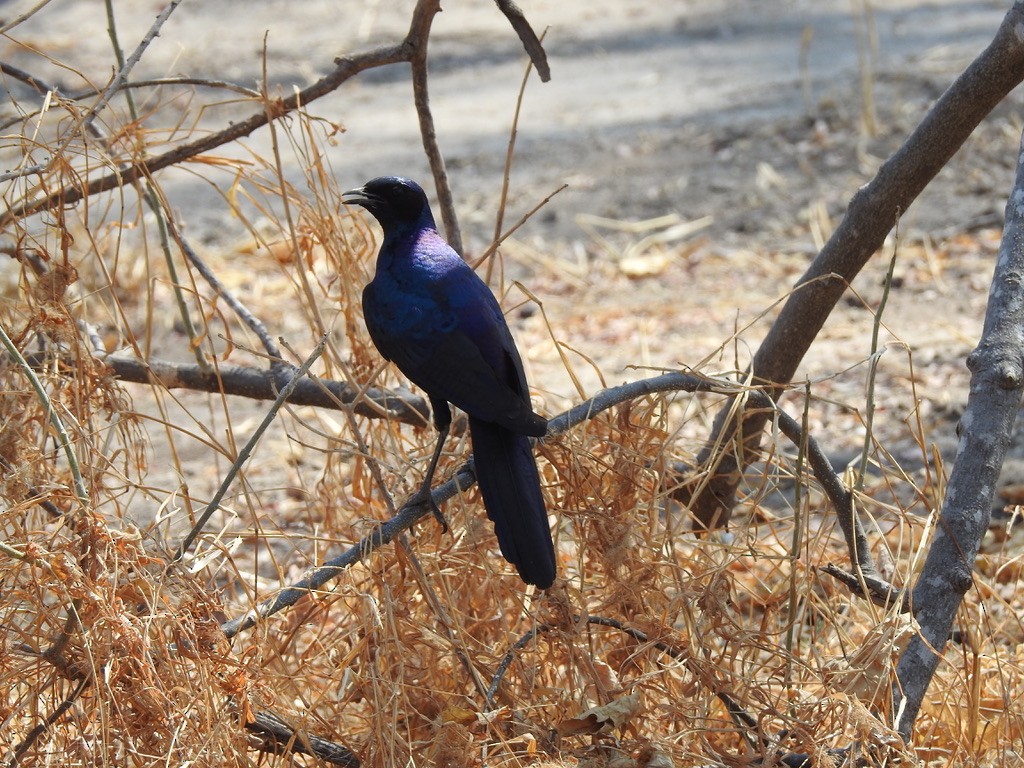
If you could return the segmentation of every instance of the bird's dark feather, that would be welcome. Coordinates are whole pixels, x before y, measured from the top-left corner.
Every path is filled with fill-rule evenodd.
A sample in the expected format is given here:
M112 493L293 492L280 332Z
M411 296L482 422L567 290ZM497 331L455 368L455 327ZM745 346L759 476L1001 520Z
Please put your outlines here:
M524 581L547 588L555 577L555 556L537 469L528 438L545 435L547 421L533 412L522 362L499 305L489 288L438 234L424 193L414 182L396 177L381 177L346 195L347 201L365 206L379 221L385 233L374 278L363 292L364 317L371 337L381 354L426 392L433 406L450 403L469 414L477 477L488 515L492 519L503 556L516 566ZM447 429L448 413L434 414L440 429Z
M545 588L551 585L556 569L554 552L550 542L550 532L537 468L528 437L471 416L469 422L474 454L475 471L488 516L493 521L502 556L515 566L524 581Z

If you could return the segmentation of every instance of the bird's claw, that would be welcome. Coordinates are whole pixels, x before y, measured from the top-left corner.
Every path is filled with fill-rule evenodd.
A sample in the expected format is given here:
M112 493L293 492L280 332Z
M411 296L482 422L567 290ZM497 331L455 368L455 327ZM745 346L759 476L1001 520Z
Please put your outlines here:
M436 504L431 503L431 512L440 525L442 530L442 534L447 534L449 531L449 526L444 516Z
M449 526L443 514L433 499L432 494L429 488L421 488L406 504L410 506L429 506L431 513L440 525L442 530L442 534L449 533Z

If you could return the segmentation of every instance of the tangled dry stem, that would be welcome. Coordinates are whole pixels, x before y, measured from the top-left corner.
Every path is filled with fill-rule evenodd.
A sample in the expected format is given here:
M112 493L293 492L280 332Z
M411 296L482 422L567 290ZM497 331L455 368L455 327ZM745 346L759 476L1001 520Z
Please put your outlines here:
M324 138L307 104L370 65L411 59L410 40L427 31L435 5L422 2L405 43L339 62L333 75L211 137L117 159L108 175L93 174L84 142L49 164L39 187L5 187L6 223L23 264L16 296L4 305L2 323L24 363L0 367L0 457L3 461L0 592L4 759L13 766L60 756L65 764L140 765L241 762L254 742L273 766L305 753L346 765L523 763L544 758L638 765L809 759L822 764L837 757L879 762L907 749L889 724L894 658L906 642L908 623L870 552L896 556L895 582L905 580L929 530L908 508L849 491L802 425L754 390L675 372L611 389L557 418L538 451L556 535L562 579L546 596L524 591L496 553L460 448L444 459L451 481L436 490L436 501L448 500L455 536L442 537L429 527L398 548L383 545L410 530L424 510L397 508L392 493L413 486L426 441L414 425L424 410L379 363L358 317L358 294L375 247L363 221L350 219L315 148ZM130 242L109 236L121 213L102 207L102 190L131 194L130 183L170 165L246 134L283 113L295 116L293 149L306 161L308 195L288 186L275 163L231 166L250 194L281 189L297 212L243 269L222 256L207 266L179 235L177 245L212 375L197 364L159 363L148 351L182 343L156 310L168 297L150 233ZM999 704L1020 697L1019 569L1012 553L996 552L981 564L963 610L975 620L923 701L920 759L967 757L997 764L1022 736L1021 714ZM788 441L771 444L773 461L744 480L754 491L738 509L749 520L736 537L697 542L684 535L684 513L672 505L671 467L694 463L680 435L700 417L699 404L722 394L742 395L776 421ZM246 316L230 298L255 268L277 293L263 302L289 301L302 323L279 333L316 342L325 327L335 327L307 396L295 395L244 466L236 462L254 420L234 394L268 400L281 391L292 369L261 323L258 298ZM168 567L170 552L232 467L240 477L186 567ZM848 581L879 602L854 600L836 582L819 579L818 563L852 562ZM779 515L758 500L790 483L801 489L798 505ZM871 539L858 527L855 503L885 522ZM298 582L293 578L347 547L342 559ZM131 349L133 357L97 353L97 347ZM121 260L130 249L142 268L135 272ZM89 215L72 204L95 195ZM26 385L30 369L46 396Z

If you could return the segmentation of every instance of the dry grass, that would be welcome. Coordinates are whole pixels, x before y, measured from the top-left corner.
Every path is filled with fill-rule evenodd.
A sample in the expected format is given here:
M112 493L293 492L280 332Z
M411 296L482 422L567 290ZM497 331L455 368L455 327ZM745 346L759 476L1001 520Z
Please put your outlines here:
M0 495L0 757L30 765L316 764L312 758L255 753L243 725L267 709L309 734L345 743L369 766L583 765L594 766L738 765L783 752L806 753L827 766L827 749L852 745L853 753L881 764L904 753L888 722L894 662L909 630L907 619L852 599L816 567L846 559L831 513L797 461L798 448L771 439L764 467L747 479L733 535L695 541L663 485L666 465L695 453L714 404L686 395L651 397L625 405L539 447L546 496L554 518L561 579L547 596L528 592L501 557L474 490L447 504L451 536L429 522L345 572L325 589L228 642L219 627L363 536L415 487L432 445L432 431L341 412L287 407L267 432L189 558L175 566L170 553L209 501L269 404L114 381L93 353L89 332L109 351L193 363L198 349L209 365L265 365L258 341L171 246L178 284L168 274L157 221L144 209L141 187L130 186L67 210L19 221L7 235L2 326L38 376L44 399L15 359L0 366ZM286 344L296 365L328 333L316 376L394 387L403 384L372 349L361 320L358 298L376 251L371 228L345 210L321 146L332 138L333 126L301 112L276 126L276 158L208 156L193 171L223 194L224 214L241 218L252 236L233 253L206 253L211 268ZM961 638L949 647L922 715L912 755L927 764L1024 765L1020 532L1007 524L984 554L961 616ZM879 443L871 453L883 468L862 493L859 507L876 522L875 552L896 584L910 581L929 537L930 511L941 496L941 471L902 472ZM75 182L96 166L172 140L147 132L98 149L71 141L45 173L5 182L4 201ZM837 404L839 368L813 392L807 416L812 434L856 428L862 391ZM877 396L888 408L917 408L903 372L880 379ZM65 111L40 138L12 146L29 166L54 150ZM470 450L464 436L453 441L438 474L450 473ZM308 172L302 182L286 183L279 159L290 152ZM190 342L174 305L177 286L198 336ZM742 707L750 722L732 720L722 697ZM910 430L926 455L929 437L913 422ZM578 379L569 353L562 358L569 380Z

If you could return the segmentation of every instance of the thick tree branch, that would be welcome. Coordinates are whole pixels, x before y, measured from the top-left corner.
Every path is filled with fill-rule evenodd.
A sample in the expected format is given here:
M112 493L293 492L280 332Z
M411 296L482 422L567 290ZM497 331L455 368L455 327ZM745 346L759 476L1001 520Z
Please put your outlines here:
M967 406L960 423L960 441L934 537L912 595L912 607L920 629L899 659L894 696L895 727L908 742L921 704L938 665L962 599L972 585L974 563L990 517L994 493L1024 389L1024 340L1021 335L1024 324L1024 139L1023 135L1015 182L1006 207L1003 237L993 276L981 340L966 362L972 374Z
M784 384L790 382L804 355L847 286L880 247L897 220L948 161L976 127L1007 94L1024 79L1024 3L1014 2L991 43L945 92L901 148L883 164L873 180L853 195L844 219L800 280L753 358L752 382L771 385L774 398L780 395ZM714 477L695 497L687 499L698 527L713 528L727 523L742 468L754 459L769 414L764 411L743 414L739 423L730 404L725 404L716 417L713 432L697 460L703 467L717 462ZM733 450L718 455L719 446L731 446L739 435L740 461Z

